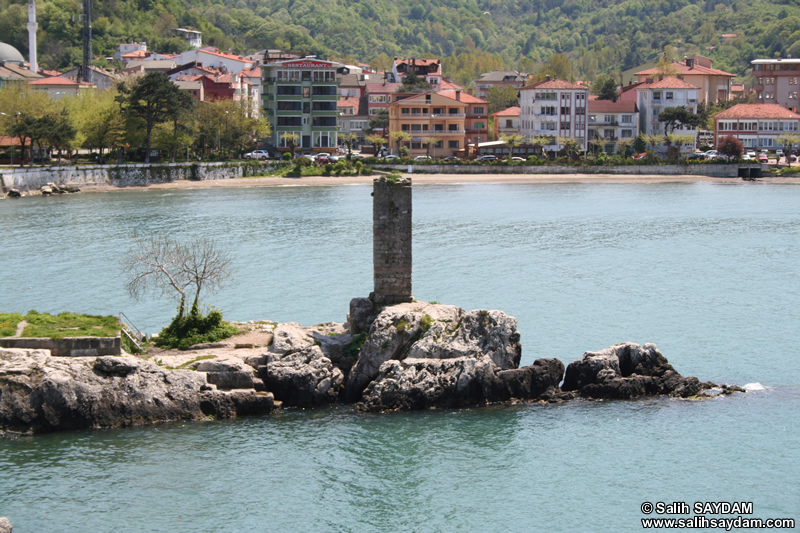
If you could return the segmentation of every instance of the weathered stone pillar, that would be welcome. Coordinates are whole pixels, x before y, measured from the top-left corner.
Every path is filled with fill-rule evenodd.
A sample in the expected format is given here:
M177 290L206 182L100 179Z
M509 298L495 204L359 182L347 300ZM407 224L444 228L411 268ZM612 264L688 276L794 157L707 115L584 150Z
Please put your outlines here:
M412 288L412 187L411 178L390 178L382 177L374 180L373 199L373 244L374 292L371 296L372 301L380 306L413 301Z

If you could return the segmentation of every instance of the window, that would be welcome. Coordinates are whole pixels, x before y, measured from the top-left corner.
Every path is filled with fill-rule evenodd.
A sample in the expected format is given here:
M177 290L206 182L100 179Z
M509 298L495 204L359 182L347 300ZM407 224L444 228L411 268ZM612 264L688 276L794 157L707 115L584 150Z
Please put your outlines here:
M513 127L513 123L512 119L506 119L506 128L511 128Z
M667 91L665 95L666 100L672 100L674 99L672 91Z
M653 92L652 95L653 100L656 101L660 102L661 101L662 93L659 91L655 92Z
M615 117L612 115L605 115L604 118L604 122L607 123L614 123L615 121Z
M483 107L474 107L473 110L473 114L483 114L485 110L485 108Z
M412 123L411 128L412 133L417 133L421 132L421 125L419 124L413 124Z
M631 138L632 136L632 130L623 129L621 132L621 137L624 138Z
M369 102L372 103L385 103L386 99L386 95L370 95L369 98Z
M460 142L457 140L452 140L448 141L448 148L453 149L459 149L460 147Z
M632 115L622 115L622 119L621 122L625 124L629 124L633 122L632 117Z
M484 123L481 121L479 121L474 123L474 127L477 129L483 129L484 127Z
M408 108L402 108L401 111L401 115L404 116L408 116L410 113L410 109Z
M444 109L442 108L438 108L434 107L432 110L432 114L436 115L440 115L444 114Z
M305 70L306 71L302 71L302 81L311 81L311 71Z

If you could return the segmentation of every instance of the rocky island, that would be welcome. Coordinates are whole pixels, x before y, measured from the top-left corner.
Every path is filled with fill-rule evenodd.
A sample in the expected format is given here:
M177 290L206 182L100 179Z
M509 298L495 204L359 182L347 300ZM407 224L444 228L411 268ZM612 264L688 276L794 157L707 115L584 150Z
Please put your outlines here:
M391 175L375 180L373 196L373 257L375 289L369 297L352 299L346 323L303 327L295 323L259 323L261 343L222 343L192 347L190 360L170 365L173 355L147 359L135 356L55 357L48 350L0 349L0 433L37 433L73 429L121 427L182 420L222 419L254 414L268 414L282 407L310 408L344 402L368 412L466 407L513 401L561 402L581 397L596 399L629 399L658 395L686 398L744 390L737 387L719 386L679 374L653 344L621 343L596 352L587 352L567 366L556 358L535 359L532 365L521 367L522 345L515 318L497 310L464 311L460 307L415 301L411 291L411 180Z

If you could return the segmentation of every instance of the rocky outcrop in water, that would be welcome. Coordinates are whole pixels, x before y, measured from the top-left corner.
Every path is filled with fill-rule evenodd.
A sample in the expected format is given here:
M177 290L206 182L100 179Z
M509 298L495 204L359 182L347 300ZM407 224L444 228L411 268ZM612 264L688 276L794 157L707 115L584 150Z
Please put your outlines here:
M516 400L563 401L578 397L602 399L626 399L657 395L691 398L716 385L681 376L653 344L622 343L597 352L588 352L565 368L559 359L537 359L532 365L519 368L522 348L515 318L498 311L469 311L453 306L415 302L379 308L362 302L354 308L361 333L353 334L341 324L322 324L305 328L296 323L276 324L261 351L238 357L233 343L202 347L203 351L223 350L225 356L201 355L184 370L170 370L136 357L52 357L48 351L0 349L0 431L36 432L99 427L118 427L168 421L231 417L268 413L280 406L316 407L345 400L366 411L464 407ZM743 390L735 387L724 387L722 393Z
M11 522L5 517L0 517L0 533L12 533L13 529Z
M251 389L223 391L208 382L204 373L187 370L167 370L141 358L112 356L67 358L50 356L49 351L0 349L0 429L28 433L103 427L120 427L181 420L199 420L207 417L230 418L246 414L266 414L279 406L272 394Z
M479 359L485 356L500 370L518 367L521 355L520 336L516 328L516 319L498 311L472 311L468 313L456 306L416 302L399 304L383 309L373 322L355 365L349 374L344 396L350 401L358 401L369 384L379 376L383 363L392 360L401 361L405 359L441 360L448 359Z
M645 396L664 395L679 397L695 396L711 385L700 383L696 377L685 378L679 374L653 344L640 345L632 343L623 343L595 352L585 352L581 359L568 364L562 390L567 391L575 391L584 397L610 399L627 399Z
M361 410L380 411L440 407L449 408L473 406L514 399L538 399L555 397L564 369L563 364L556 359L538 360L531 366L513 370L502 370L488 356L476 357L461 357L446 359L419 359L389 360L380 367L379 376L368 385L358 405Z

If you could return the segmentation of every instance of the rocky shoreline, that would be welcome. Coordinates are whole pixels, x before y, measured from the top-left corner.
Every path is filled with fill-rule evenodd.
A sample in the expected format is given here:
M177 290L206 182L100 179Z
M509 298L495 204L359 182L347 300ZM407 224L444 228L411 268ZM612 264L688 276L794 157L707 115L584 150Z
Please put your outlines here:
M681 376L653 344L622 343L597 352L588 352L565 367L559 359L537 359L531 366L519 367L522 350L516 319L500 311L479 310L467 312L455 306L416 302L380 307L365 297L352 300L347 323L304 327L294 323L273 324L265 347L239 355L236 350L221 350L227 344L200 348L206 355L177 370L132 355L92 357L54 357L45 350L0 349L0 434L33 434L64 430L131 426L186 420L225 419L248 415L265 415L283 407L311 408L337 403L348 403L358 410L370 412L440 408L458 408L514 401L562 402L578 398L603 399L631 399L659 395L694 398L744 390L738 387L699 382L698 378Z

